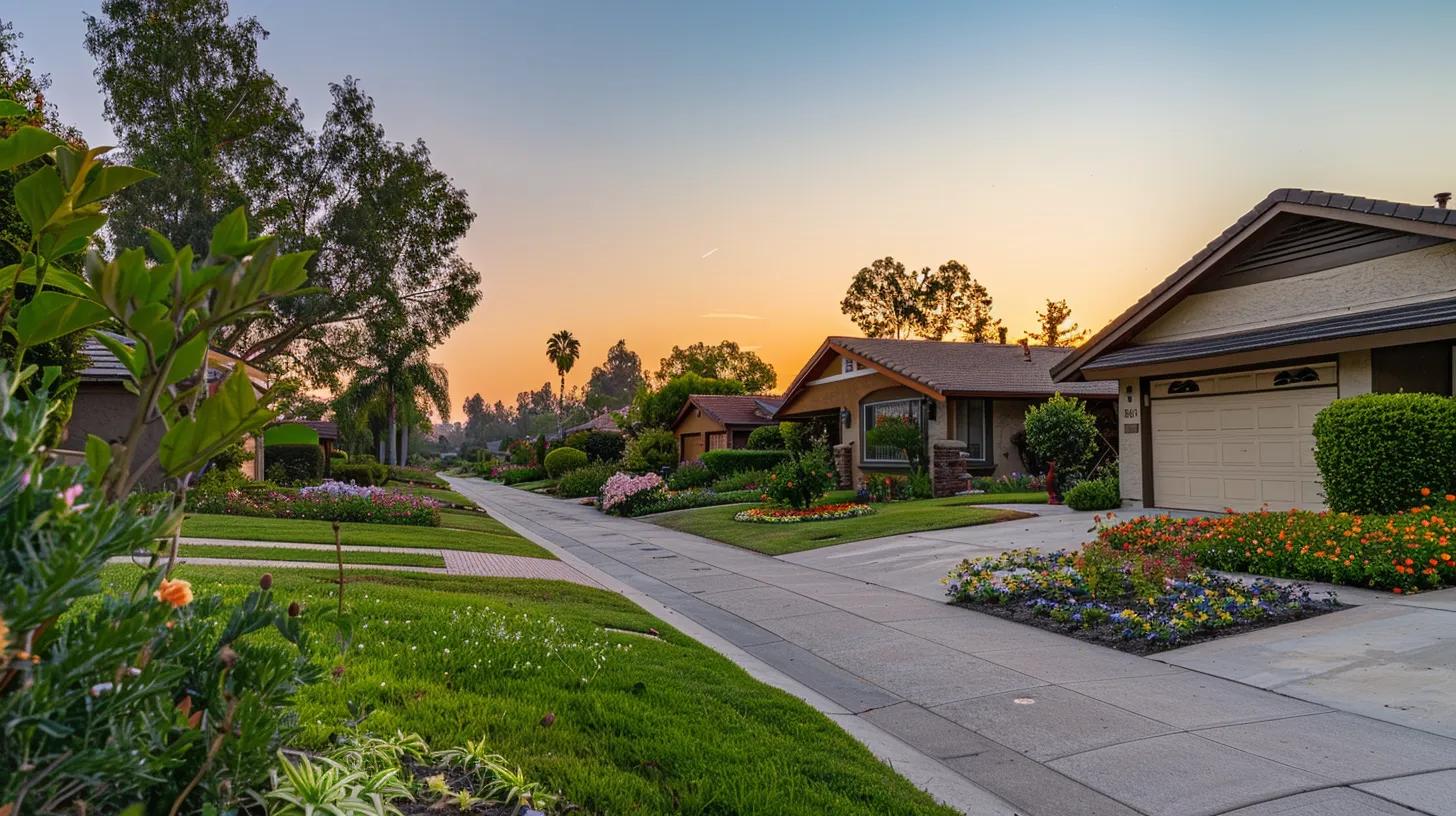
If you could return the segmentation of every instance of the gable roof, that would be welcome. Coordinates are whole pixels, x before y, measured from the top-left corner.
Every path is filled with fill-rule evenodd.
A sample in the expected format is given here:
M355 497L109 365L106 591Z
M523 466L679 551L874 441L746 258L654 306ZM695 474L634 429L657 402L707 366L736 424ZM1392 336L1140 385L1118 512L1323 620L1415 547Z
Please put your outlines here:
M715 421L723 425L764 425L772 423L775 412L784 403L780 397L753 395L690 395L674 422L674 427L681 422L690 407L696 407Z
M905 385L935 398L958 397L1009 397L1042 398L1057 393L1087 398L1115 398L1117 385L1099 382L1053 383L1050 368L1073 352L1072 348L1031 346L1026 351L1018 344L1007 344L830 336L783 394L785 403L791 400L806 386L809 376L820 367L828 354L836 353L862 363Z
M606 411L587 421L564 429L562 433L563 437L569 435L583 431L592 431L621 433L622 431L616 420L624 415L620 409L615 411Z
M130 373L118 357L92 334L88 334L82 342L80 353L87 358L87 364L78 375L81 380L87 382L122 382L130 379ZM268 383L267 375L246 361L231 354L210 348L208 360L211 366L208 372L210 382L220 379L236 365L241 364L256 390L266 388ZM134 341L120 334L104 332L110 337L128 346L134 345Z
M1277 217L1289 214L1360 224L1379 229L1456 240L1456 210L1294 188L1282 188L1275 190L1216 237L1207 245L1070 355L1056 364L1051 372L1055 380L1065 382L1080 376L1083 366L1160 317L1215 266Z

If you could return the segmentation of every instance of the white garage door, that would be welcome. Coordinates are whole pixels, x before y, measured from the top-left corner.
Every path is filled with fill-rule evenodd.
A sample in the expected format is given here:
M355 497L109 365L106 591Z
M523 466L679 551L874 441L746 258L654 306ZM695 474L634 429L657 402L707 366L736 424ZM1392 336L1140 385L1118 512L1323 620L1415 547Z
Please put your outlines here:
M1338 396L1336 387L1302 387L1287 390L1156 398L1151 402L1154 496L1157 506L1211 511L1303 508L1318 509L1323 506L1323 495L1313 455L1312 427L1316 414Z

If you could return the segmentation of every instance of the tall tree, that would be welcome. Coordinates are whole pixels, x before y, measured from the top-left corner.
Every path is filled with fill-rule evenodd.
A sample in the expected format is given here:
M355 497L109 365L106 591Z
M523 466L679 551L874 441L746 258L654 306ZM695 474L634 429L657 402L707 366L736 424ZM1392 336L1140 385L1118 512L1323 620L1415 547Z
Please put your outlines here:
M658 386L662 386L686 373L693 373L707 379L732 380L742 385L746 393L761 394L770 392L776 386L777 376L775 369L755 352L742 349L737 342L725 340L712 347L701 341L685 347L674 346L668 355L661 360L653 379Z
M616 408L629 404L637 390L644 382L641 359L638 354L628 349L624 338L610 348L602 365L593 368L587 385L586 402L588 408L595 411L605 408Z
M389 464L401 465L408 462L408 430L427 417L432 407L444 421L449 419L448 374L443 367L429 361L425 347L402 345L374 347L367 361L335 402L335 410L345 417L373 418L375 426L383 431L379 444L379 459Z
M468 440L479 441L485 438L484 433L490 418L482 394L476 393L465 400L463 406L463 412L466 418L465 435Z
M425 144L389 141L374 119L374 103L351 77L331 86L333 105L318 133L304 129L301 109L284 87L257 62L258 44L268 33L254 17L230 20L226 0L104 0L100 16L87 18L86 45L97 62L96 74L106 99L106 113L131 164L161 172L163 181L127 190L109 226L122 243L143 243L142 227L153 227L177 241L201 247L219 214L244 205L259 225L277 235L284 250L314 250L308 268L312 294L249 317L217 340L219 346L261 365L275 357L316 385L334 386L353 371L360 345L370 336L366 321L381 313L408 315L399 344L436 343L466 319L479 298L477 272L458 255L457 246L474 217L463 192L432 164Z
M912 271L888 255L856 273L841 303L841 310L869 337L909 338L917 336L938 341L964 321L971 306L971 290L974 283L966 266L955 260L949 260L935 269L927 267Z
M1029 339L1040 345L1055 347L1060 346L1076 346L1085 339L1087 332L1076 323L1065 325L1071 316L1071 311L1065 300L1054 301L1047 298L1045 310L1036 313L1039 330L1029 334Z
M977 280L972 280L966 292L966 308L960 323L960 329L968 341L984 343L1004 342L1002 321L992 315L993 300L986 287Z
M551 335L546 343L546 355L556 367L561 382L560 399L558 413L558 435L561 430L561 421L565 411L565 400L566 394L565 377L573 367L581 352L580 341L569 331L563 329Z

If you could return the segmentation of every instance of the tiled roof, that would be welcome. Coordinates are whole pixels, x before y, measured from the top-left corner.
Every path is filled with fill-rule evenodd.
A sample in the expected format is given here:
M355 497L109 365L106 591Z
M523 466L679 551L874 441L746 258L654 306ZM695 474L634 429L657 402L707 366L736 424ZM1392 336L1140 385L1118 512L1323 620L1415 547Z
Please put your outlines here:
M1007 344L845 337L830 337L828 343L869 360L874 365L908 378L946 396L1012 396L1045 397L1056 393L1084 397L1116 397L1117 383L1097 382L1053 383L1050 368L1071 353L1072 348L1031 346L1028 355L1019 344Z
M584 431L589 431L621 432L621 429L617 423L617 419L622 415L618 412L607 411L583 423L566 428L562 432L564 436Z
M1456 322L1456 298L1369 311L1242 332L1168 342L1127 346L1099 356L1084 366L1089 370L1195 359L1223 354L1350 337L1395 330L1445 325Z
M123 381L129 379L129 372L117 357L99 341L89 335L82 343L81 351L88 359L88 365L80 372L80 378L84 381ZM127 343L124 338L117 337Z
M772 422L774 413L782 404L782 398L748 395L690 395L689 400L715 420L724 425L764 425Z
M1098 352L1097 347L1106 341L1153 302L1182 282L1186 274L1201 264L1274 208L1284 204L1313 207L1388 218L1393 229L1398 229L1401 221L1456 226L1456 209L1426 206L1295 188L1282 188L1275 190L1211 241L1191 258L1081 346L1077 353L1059 362L1054 369L1054 375L1059 378L1074 376L1081 365Z
M286 419L279 422L281 423L294 424L308 427L312 429L316 432L320 439L331 439L335 440L339 438L337 423L331 421L315 420L298 420Z

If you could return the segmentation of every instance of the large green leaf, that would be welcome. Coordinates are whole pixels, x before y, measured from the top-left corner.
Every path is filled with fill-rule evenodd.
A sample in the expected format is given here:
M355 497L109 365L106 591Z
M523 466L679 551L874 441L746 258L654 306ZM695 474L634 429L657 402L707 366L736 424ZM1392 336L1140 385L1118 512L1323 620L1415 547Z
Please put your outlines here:
M60 207L65 198L65 190L55 169L48 166L37 170L16 184L14 190L14 195L18 210L33 232L38 233L42 230Z
M259 405L251 383L241 364L226 378L216 392L202 401L196 412L173 425L163 436L159 450L160 463L167 475L175 477L198 469L209 459L247 433L258 430L275 416L274 412Z
M205 334L200 333L177 347L177 351L172 363L172 367L166 379L166 385L172 385L196 373L200 368L207 351L207 338Z
M110 333L98 331L94 333L95 339L108 349L127 369L135 379L140 379L142 372L143 359L133 347ZM131 380L123 383L135 393L135 388Z
M9 170L40 157L64 142L60 138L44 130L34 127L26 126L21 128L9 137L0 141L0 171Z
M7 117L26 116L29 112L27 108L14 100L10 99L0 99L0 117Z
M102 166L92 171L77 201L78 206L97 201L120 190L157 175L151 171L123 165Z
M97 303L65 293L47 290L38 294L19 311L16 327L18 340L23 345L32 346L100 324L109 316L108 311Z

